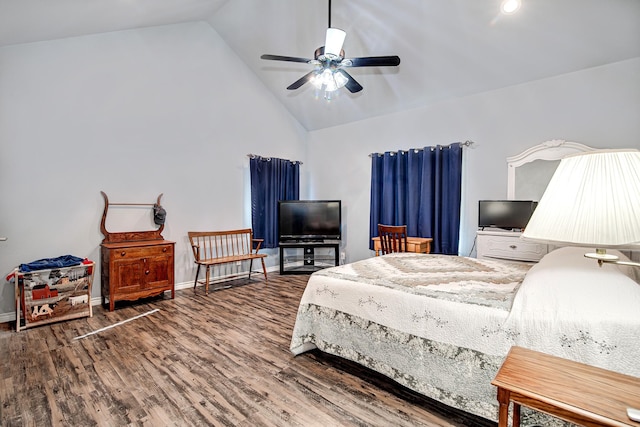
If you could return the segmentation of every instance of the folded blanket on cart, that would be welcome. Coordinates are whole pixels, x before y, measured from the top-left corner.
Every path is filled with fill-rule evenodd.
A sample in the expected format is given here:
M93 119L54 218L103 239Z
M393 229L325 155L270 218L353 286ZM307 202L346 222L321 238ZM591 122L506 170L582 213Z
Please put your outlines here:
M24 264L20 264L19 268L20 272L29 272L37 270L60 268L73 266L78 265L82 263L84 259L82 258L71 255L64 255L59 257L51 258L47 258L34 261Z

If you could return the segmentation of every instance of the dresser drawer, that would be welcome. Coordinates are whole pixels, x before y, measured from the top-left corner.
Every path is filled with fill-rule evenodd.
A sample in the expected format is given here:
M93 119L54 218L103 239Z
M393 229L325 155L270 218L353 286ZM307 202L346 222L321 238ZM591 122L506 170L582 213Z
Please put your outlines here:
M134 247L111 249L111 256L113 260L122 259L127 259L142 258L166 255L171 255L173 252L173 244L168 244L166 245L162 245L143 247Z
M482 234L478 232L478 258L495 258L511 260L528 261L539 261L548 251L548 246L544 244L522 240L519 233L512 235L512 233L502 233Z

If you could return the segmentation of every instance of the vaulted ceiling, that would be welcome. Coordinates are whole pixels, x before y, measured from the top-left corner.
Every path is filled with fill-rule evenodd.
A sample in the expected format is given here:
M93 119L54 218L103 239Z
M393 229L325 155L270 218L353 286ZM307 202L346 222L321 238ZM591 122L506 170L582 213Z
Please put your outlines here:
M365 89L354 95L343 89L329 101L308 84L293 92L285 88L312 69L309 64L260 60L263 53L311 58L315 49L323 44L328 21L328 0L0 0L0 46L191 21L207 21L274 95L306 129L311 130L334 126L435 103L640 56L640 0L522 0L522 8L514 15L502 15L499 11L501 0L333 0L331 24L346 31L345 49L347 57L397 55L402 59L399 67L353 68L348 71Z

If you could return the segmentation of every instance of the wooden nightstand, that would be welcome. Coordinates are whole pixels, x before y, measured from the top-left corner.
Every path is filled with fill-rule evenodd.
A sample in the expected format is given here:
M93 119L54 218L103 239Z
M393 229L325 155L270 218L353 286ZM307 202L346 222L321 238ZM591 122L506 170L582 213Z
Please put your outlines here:
M626 407L640 407L640 378L630 376L572 361L519 347L513 346L491 384L498 387L497 395L500 407L499 412L499 427L508 427L509 403L514 402L513 419L513 426L518 427L520 423L520 404L531 408L583 426L640 426L640 424L629 419L626 412Z

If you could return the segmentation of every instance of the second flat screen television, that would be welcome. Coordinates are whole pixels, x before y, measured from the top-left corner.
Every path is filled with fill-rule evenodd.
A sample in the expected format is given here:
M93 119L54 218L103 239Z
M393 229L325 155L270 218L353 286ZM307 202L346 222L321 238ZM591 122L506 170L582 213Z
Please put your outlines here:
M341 240L341 200L283 200L278 202L278 214L279 240L284 242L289 241L306 241Z
M478 224L480 228L489 227L508 229L524 229L537 205L538 201L524 200L479 200L479 213Z

